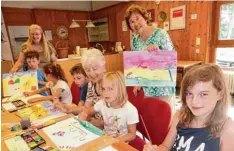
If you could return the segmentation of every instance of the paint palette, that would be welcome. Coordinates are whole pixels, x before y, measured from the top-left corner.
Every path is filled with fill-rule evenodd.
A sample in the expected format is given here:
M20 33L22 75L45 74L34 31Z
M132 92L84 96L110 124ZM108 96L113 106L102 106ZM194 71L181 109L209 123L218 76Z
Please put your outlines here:
M17 107L15 108L19 108L22 107L26 105L22 100L16 100L11 103Z
M21 135L21 136L31 149L38 147L40 145L45 143L45 141L36 131L32 130L30 131L25 133Z

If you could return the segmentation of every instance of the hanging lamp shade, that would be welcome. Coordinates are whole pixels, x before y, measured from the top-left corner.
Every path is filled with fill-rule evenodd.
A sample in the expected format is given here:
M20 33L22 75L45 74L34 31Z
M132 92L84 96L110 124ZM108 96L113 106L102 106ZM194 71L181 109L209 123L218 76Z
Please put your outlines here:
M68 27L71 28L77 28L81 26L77 23L77 22L73 20L70 26Z
M86 27L88 28L95 27L95 25L91 22L93 21L87 21L87 23Z

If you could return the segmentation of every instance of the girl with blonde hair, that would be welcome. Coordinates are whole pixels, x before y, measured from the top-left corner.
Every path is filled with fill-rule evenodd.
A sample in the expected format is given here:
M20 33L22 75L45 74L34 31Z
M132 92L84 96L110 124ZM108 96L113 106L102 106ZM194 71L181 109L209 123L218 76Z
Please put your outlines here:
M109 135L118 139L122 141L127 142L134 140L136 136L136 124L139 122L137 109L128 101L126 89L123 75L121 72L117 71L118 72L109 72L104 75L101 84L102 89L101 90L101 98L103 98L92 107L87 110L85 110L79 114L80 119L82 120L86 120L90 115L94 115L96 111L102 114L104 122L104 129L107 135Z
M164 141L161 145L157 146L150 143L146 144L144 148L144 151L212 151L230 151L234 150L234 123L227 115L228 105L229 105L227 89L225 82L224 76L221 69L217 65L209 64L193 67L191 70L187 72L182 82L181 92L182 104L180 111L176 113L173 119L172 124L166 137Z
M18 60L17 61L11 70L11 72L17 72L21 67L24 63L25 57L25 53L29 51L35 51L39 53L40 60L41 64L40 65L42 68L43 64L51 62L55 62L57 58L56 55L56 51L52 44L46 39L45 34L44 34L42 29L39 25L35 24L32 24L29 28L29 39L23 44L22 44Z

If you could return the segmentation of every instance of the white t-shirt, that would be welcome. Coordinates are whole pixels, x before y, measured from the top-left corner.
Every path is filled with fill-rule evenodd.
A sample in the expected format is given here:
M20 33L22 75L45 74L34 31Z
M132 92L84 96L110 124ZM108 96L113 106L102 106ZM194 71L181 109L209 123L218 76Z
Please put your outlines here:
M108 108L105 103L104 100L101 100L94 105L94 110L97 112L101 112L104 122L104 128L106 132L115 133L119 133L120 136L124 135L128 133L128 130L127 126L133 124L139 123L138 112L137 110L128 100L123 107L117 109L111 108L113 107Z
M59 99L61 100L61 103L66 104L72 104L72 95L70 89L68 85L65 81L61 80L58 80L56 84L56 85L51 88L52 93L56 93L56 91L59 87L60 89L61 87L62 91L61 95Z

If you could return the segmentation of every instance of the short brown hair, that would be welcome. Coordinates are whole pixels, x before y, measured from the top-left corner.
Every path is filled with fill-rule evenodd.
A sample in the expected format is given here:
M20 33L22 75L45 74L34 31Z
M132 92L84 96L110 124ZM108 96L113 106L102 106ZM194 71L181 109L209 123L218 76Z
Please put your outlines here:
M138 5L131 5L127 10L125 14L125 21L129 29L132 30L130 26L129 20L133 12L134 13L139 13L147 22L148 25L150 22L150 18L146 9L143 8Z
M206 125L210 133L210 137L215 137L220 134L223 124L227 118L227 116L226 112L228 108L229 102L228 98L227 87L225 81L224 75L220 67L214 64L204 64L206 65L202 65L194 67L186 73L183 79L181 86L181 94L182 106L180 112L180 119L179 123L180 125L185 127L189 126L194 118L194 116L188 107L186 102L186 98L185 94L188 89L192 87L198 82L207 82L212 81L213 86L217 91L222 93L221 94L222 98L217 103L214 109L209 118L206 122Z
M39 60L39 53L34 51L29 51L25 53L25 58L27 59L31 59L35 58Z
M83 74L86 78L86 74L81 64L76 64L78 65L73 66L70 70L71 75L78 74Z

